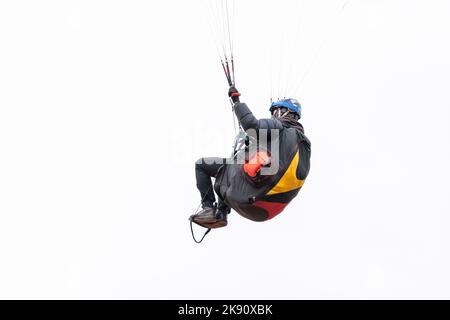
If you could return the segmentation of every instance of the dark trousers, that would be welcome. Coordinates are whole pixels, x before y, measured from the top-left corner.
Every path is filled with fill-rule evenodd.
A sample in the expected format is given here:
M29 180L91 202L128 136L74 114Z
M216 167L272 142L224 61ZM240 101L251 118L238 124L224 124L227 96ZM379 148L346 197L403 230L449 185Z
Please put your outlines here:
M219 170L226 163L224 158L209 157L211 158L202 158L197 161L195 167L197 187L200 192L203 206L212 207L216 200L211 179L212 177L216 177ZM230 212L229 207L224 203L219 196L218 205L218 210L223 211Z

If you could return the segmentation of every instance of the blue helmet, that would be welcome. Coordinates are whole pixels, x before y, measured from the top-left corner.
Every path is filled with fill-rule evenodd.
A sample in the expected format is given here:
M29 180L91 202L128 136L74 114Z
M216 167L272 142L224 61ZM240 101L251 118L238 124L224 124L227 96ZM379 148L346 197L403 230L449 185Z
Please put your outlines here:
M282 99L278 101L272 103L270 108L270 112L272 112L275 108L279 108L284 107L295 113L298 117L299 118L301 118L301 106L299 102L295 99L289 98L285 98L287 99Z

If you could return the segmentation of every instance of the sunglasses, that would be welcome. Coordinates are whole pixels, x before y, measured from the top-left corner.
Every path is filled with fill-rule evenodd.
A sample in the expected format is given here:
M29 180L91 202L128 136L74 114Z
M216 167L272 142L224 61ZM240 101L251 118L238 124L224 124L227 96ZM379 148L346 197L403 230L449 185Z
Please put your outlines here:
M272 112L272 116L277 110L281 110L281 113L285 113L285 112L289 111L289 109L285 107L275 107L277 108L273 108L271 114Z

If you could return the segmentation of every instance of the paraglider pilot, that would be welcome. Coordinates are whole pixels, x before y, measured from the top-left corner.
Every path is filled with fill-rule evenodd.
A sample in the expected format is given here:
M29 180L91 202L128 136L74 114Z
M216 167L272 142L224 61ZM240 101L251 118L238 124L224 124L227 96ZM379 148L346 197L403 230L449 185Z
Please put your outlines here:
M303 126L298 122L301 117L301 107L296 99L283 99L272 103L270 107L271 118L257 120L246 104L240 102L240 93L235 87L231 85L228 94L234 105L234 111L240 124L244 130L253 129L257 131L263 129L269 130L276 129L285 133L280 135L280 152L286 154L281 161L287 165L280 167L278 174L265 185L258 185L242 182L237 186L244 185L241 189L234 187L232 192L229 186L233 184L231 180L240 175L226 173L233 170L224 158L201 158L196 162L195 169L197 187L200 192L203 210L191 217L195 223L208 228L215 228L227 226L227 216L230 212L230 206L245 217L255 221L264 221L270 219L282 211L287 204L296 196L309 172L310 143L304 134ZM252 199L251 203L240 200L245 192L251 194L262 194ZM257 173L245 171L251 177ZM212 185L212 177L216 178L215 186ZM214 189L218 195L217 203ZM241 190L237 194L233 195L237 190Z

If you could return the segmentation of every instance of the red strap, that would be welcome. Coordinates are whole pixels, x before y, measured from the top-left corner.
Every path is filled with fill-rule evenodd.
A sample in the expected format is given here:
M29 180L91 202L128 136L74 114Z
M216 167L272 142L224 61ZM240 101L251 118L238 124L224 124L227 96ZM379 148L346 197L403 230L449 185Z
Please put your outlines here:
M269 155L265 152L261 151L255 154L245 165L244 163L244 170L248 176L252 177L253 179L258 174L263 166L268 164L270 161Z

